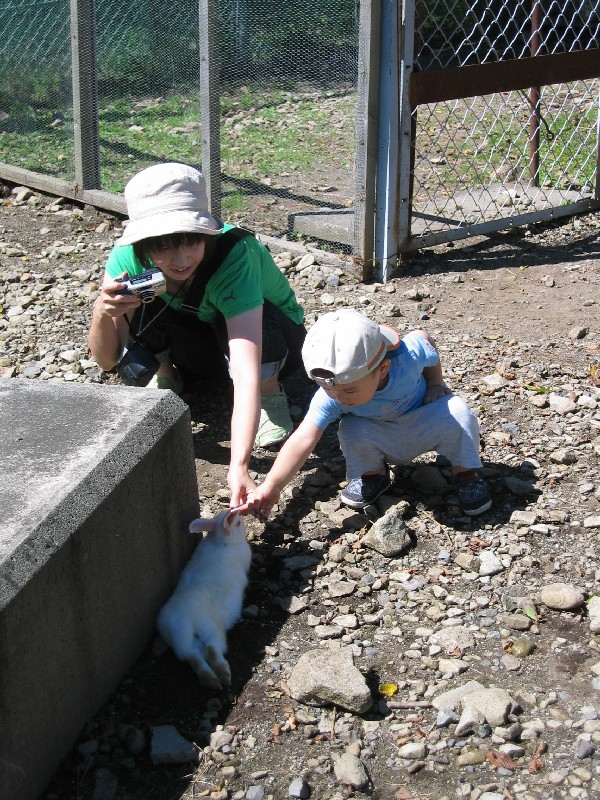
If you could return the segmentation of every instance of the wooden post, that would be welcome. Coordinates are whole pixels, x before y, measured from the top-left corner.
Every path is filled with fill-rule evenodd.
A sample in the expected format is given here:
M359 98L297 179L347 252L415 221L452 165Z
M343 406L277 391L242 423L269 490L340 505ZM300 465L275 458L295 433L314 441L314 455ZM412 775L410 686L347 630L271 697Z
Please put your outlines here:
M221 168L220 145L220 99L218 19L218 0L199 0L199 34L200 80L202 139L202 171L206 181L209 206L212 213L219 217L221 213Z
M97 78L96 73L95 23L94 0L70 0L71 24L71 45L74 133L74 155L75 181L79 189L101 189L100 172Z

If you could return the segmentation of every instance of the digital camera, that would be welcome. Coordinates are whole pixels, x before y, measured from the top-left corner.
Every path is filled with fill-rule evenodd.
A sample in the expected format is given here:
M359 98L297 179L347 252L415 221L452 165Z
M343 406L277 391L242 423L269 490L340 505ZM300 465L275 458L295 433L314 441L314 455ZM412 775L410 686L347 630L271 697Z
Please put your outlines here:
M142 303L148 303L153 301L155 297L166 291L166 280L163 273L159 270L155 268L143 272L140 275L132 276L120 281L125 288L120 292L123 294L136 294Z

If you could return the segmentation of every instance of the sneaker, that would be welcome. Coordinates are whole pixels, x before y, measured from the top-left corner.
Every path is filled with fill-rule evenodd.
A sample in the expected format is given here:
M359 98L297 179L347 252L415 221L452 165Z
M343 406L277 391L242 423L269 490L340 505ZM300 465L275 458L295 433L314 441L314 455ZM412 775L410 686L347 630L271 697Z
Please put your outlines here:
M492 504L492 499L487 485L483 479L481 470L477 469L473 469L454 475L454 480L460 504L465 514L471 516L476 516L488 510Z
M293 424L289 413L286 394L282 392L276 395L261 395L261 411L258 429L255 440L255 445L263 448L282 443L292 432Z
M367 475L351 480L342 492L340 496L341 501L346 505L352 508L361 509L375 502L379 496L383 494L391 485L388 475L377 474L375 475Z
M154 375L148 385L148 388L154 388L173 391L176 395L182 395L184 387L183 381L179 374L176 374L172 376L163 375L165 376Z

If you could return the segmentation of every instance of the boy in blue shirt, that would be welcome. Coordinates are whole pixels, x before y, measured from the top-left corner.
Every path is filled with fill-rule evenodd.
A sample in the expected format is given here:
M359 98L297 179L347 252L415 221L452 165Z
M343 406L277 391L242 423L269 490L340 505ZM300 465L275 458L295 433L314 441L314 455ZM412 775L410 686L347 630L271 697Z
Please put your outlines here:
M341 501L350 508L361 509L372 503L391 486L388 464L407 464L425 452L434 451L448 458L452 464L459 501L465 514L475 516L489 509L492 501L481 471L478 422L464 400L452 394L444 382L438 351L429 334L421 330L412 331L402 339L390 328L378 325L354 309L343 309L322 315L309 331L302 349L302 357L307 374L319 387L302 422L282 448L263 483L255 489L246 509L262 517L267 517L286 484L295 476L317 444L327 426L338 419L340 445L346 459L348 484L341 494Z

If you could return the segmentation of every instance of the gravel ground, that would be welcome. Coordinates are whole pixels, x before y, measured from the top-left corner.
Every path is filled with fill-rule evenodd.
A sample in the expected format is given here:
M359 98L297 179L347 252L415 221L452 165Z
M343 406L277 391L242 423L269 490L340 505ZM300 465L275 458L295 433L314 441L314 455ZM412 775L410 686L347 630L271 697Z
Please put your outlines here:
M484 466L495 504L477 520L461 517L446 466L430 454L395 472L392 490L364 515L342 508L337 499L345 470L334 431L328 431L266 526L248 520L253 560L243 619L229 634L232 694L218 696L198 686L190 669L153 642L101 712L87 726L42 799L151 800L312 797L327 800L369 796L376 800L594 798L600 791L600 594L597 540L600 533L600 339L599 214L591 215L419 253L388 285L360 285L347 263L316 251L276 253L307 311L307 324L334 305L353 305L403 331L424 326L437 338L448 382L479 415L484 443ZM7 187L0 215L0 375L45 380L110 382L85 353L87 324L107 253L121 224L106 214ZM229 388L186 396L191 409L201 507L212 515L226 502ZM299 375L285 385L299 420L313 390ZM268 470L274 453L258 451L252 465L258 478ZM161 751L162 735L176 732L183 739Z

